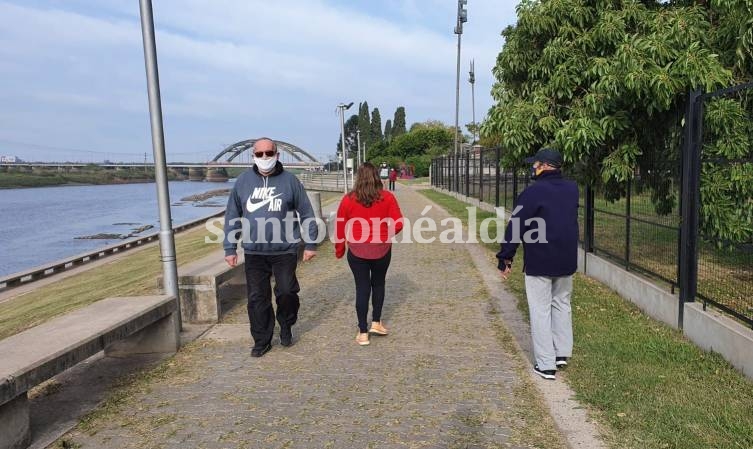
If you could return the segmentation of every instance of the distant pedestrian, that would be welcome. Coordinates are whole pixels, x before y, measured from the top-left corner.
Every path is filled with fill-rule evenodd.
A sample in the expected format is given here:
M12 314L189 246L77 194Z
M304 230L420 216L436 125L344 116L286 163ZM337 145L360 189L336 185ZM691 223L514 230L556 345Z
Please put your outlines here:
M376 168L373 164L366 162L358 169L353 190L344 196L338 208L335 230L335 254L338 259L343 257L347 249L347 259L355 281L356 299L356 311L359 331L355 339L359 345L364 346L370 343L369 334L387 335L388 331L382 320L382 309L385 297L385 281L391 258L391 238L402 230L403 226L402 214L397 201L392 193L385 191ZM372 320L371 327L367 328L367 318L370 298L372 307Z
M389 174L389 190L391 191L395 191L395 183L397 179L398 175L397 170L396 172L395 168L391 168Z
M389 168L386 162L382 162L382 163L379 170L379 178L380 178L383 185L383 187L385 187L389 177Z
M573 275L577 268L578 224L577 220L579 191L575 182L563 179L561 171L563 160L559 152L552 149L540 149L533 158L525 159L529 163L533 163L532 169L535 182L524 190L517 199L516 212L511 217L506 228L504 242L497 256L502 278L507 279L520 241L512 241L514 234L524 237L524 259L523 264L535 363L533 372L546 379L555 379L556 370L567 365L573 349L572 317L570 304L573 284ZM537 233L537 241L526 242L525 234L535 228L534 222L546 229ZM516 225L520 227L517 233L512 232Z
M300 224L310 219L308 228L303 230L307 237L302 261L308 261L316 256L317 223L313 220L314 212L303 186L296 176L285 170L279 159L276 143L267 137L256 141L253 148L255 165L238 177L229 198L225 215L224 240L225 260L231 267L238 263L236 251L237 243L230 238L243 228L243 243L248 299L248 312L251 333L254 343L250 356L260 357L270 350L275 324L272 302L271 276L275 277L276 318L280 325L280 342L284 347L293 345L292 327L297 321L300 289L296 274L297 263L301 234ZM299 220L290 219L297 212Z

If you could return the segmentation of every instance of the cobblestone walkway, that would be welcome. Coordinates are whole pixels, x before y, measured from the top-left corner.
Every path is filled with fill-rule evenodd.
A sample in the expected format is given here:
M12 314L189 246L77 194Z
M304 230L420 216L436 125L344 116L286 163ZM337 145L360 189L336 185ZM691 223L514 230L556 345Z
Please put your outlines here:
M299 267L302 303L298 323L294 328L295 346L283 348L275 336L273 350L260 359L251 358L245 308L236 306L219 326L187 347L155 371L127 387L58 443L59 447L112 448L489 448L542 446L559 441L548 417L534 412L538 398L523 374L521 359L504 340L510 339L463 245L435 243L427 244L394 244L383 317L392 334L373 338L370 346L360 347L353 342L357 331L354 304L354 283L345 259L335 260L331 243L323 244L316 259ZM426 198L401 185L398 197L403 211L413 222L429 203ZM425 215L438 221L446 216L434 208Z

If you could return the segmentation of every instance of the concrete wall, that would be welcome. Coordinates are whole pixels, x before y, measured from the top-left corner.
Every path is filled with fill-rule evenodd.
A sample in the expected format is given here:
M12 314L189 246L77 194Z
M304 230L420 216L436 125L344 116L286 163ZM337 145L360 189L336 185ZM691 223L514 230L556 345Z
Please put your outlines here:
M585 274L601 282L635 304L644 312L655 319L665 323L674 328L678 328L678 319L679 301L678 297L660 288L643 278L591 253L586 254L579 248L579 260L584 262Z
M687 338L704 350L718 353L732 365L753 380L753 330L743 326L729 317L710 309L704 311L701 303L684 303L683 332ZM592 254L587 254L579 249L579 270L589 276L605 284L622 296L635 304L645 313L656 320L661 321L676 329L678 329L679 297L659 288L646 279L640 277L612 263Z
M728 317L710 309L704 311L702 303L685 303L684 320L684 334L697 345L705 350L715 352L721 355L734 366L742 371L749 378L753 379L753 330L745 327Z

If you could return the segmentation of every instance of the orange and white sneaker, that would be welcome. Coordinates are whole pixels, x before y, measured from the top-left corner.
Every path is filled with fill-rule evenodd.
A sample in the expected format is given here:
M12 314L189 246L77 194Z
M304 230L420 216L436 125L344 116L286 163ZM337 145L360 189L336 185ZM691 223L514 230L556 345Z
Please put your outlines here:
M388 335L388 331L386 327L385 328L381 321L373 321L370 328L369 333L377 335L384 336Z
M368 333L358 333L355 340L360 346L365 346L370 344L369 335Z

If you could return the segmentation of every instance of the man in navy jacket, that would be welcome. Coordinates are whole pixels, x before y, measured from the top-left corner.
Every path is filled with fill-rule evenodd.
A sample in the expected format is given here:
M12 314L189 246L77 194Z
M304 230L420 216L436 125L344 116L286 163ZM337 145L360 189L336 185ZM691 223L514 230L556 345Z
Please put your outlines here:
M525 160L533 165L533 178L537 181L521 193L506 228L504 241L497 256L499 260L498 267L504 280L509 275L516 252L522 237L524 249L523 267L530 318L535 363L534 372L546 379L555 379L556 369L565 366L572 353L573 339L570 301L572 290L572 276L577 269L578 224L577 220L579 191L575 182L563 178L561 172L563 158L557 150L545 148L538 151L534 157Z

